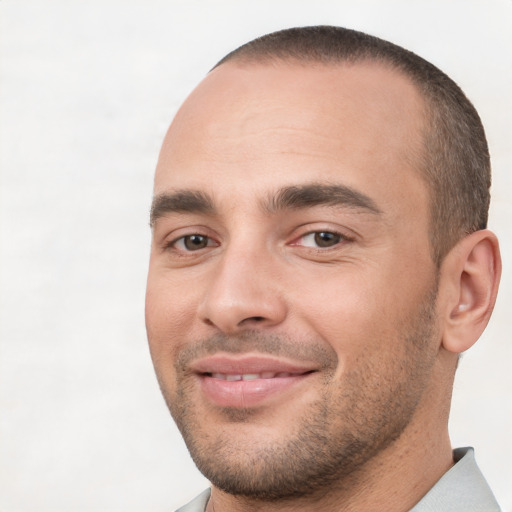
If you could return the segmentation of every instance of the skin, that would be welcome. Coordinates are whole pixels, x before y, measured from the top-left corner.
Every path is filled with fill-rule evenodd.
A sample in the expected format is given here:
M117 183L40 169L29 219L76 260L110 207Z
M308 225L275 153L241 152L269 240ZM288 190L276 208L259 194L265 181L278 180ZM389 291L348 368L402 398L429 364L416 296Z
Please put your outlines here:
M155 176L155 197L193 190L209 196L211 207L203 211L159 211L154 221L146 307L146 320L151 352L161 389L196 463L213 483L208 511L279 510L382 510L410 510L452 464L447 425L452 381L458 354L476 340L492 310L500 267L496 240L490 232L479 232L457 244L438 271L432 260L428 237L429 203L427 187L414 168L423 148L424 104L416 89L402 75L375 63L329 66L243 64L230 62L212 71L181 107L164 141ZM204 393L194 363L209 354L227 354L231 357L266 355L315 370L295 385L249 407L225 407L212 403ZM347 204L271 208L270 198L285 186L345 186L369 199L374 209ZM300 486L280 477L318 467L332 455L332 466L309 476L295 494L285 489ZM336 233L332 246L318 248L318 232ZM322 448L310 432L325 434L328 446L315 460L314 453ZM237 492L226 486L237 476L248 484ZM356 451L347 440L352 434L361 437ZM201 235L204 246L191 243L192 235ZM295 445L305 446L306 455L294 453Z

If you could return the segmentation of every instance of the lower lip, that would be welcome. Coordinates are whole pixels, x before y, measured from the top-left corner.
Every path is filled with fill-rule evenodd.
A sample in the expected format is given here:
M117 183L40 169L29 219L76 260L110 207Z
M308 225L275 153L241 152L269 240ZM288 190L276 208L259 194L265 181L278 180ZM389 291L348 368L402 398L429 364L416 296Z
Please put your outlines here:
M222 407L243 408L247 408L259 405L266 400L279 394L298 384L308 378L311 374L310 373L285 377L280 377L264 379L229 381L204 375L200 375L202 392L206 398L215 404Z

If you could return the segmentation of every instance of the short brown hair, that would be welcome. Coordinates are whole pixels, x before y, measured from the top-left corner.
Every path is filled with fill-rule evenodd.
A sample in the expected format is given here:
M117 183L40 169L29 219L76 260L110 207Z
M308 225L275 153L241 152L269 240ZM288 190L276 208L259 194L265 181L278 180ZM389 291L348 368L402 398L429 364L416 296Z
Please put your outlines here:
M332 26L314 26L287 29L262 36L242 46L225 56L215 67L235 59L246 63L291 60L330 64L342 62L354 63L371 60L385 64L409 77L425 99L428 128L425 137L425 150L419 169L429 188L431 208L430 236L433 260L439 265L449 250L466 234L486 227L490 197L489 191L491 182L489 153L484 130L478 113L457 84L435 66L412 52L392 43L358 31Z

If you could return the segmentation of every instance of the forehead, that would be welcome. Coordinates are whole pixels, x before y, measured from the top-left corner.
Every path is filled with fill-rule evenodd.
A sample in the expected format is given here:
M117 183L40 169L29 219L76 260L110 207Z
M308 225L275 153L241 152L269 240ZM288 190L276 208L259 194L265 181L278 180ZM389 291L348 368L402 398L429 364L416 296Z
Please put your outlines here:
M242 64L235 61L224 64L212 71L188 98L176 116L167 134L160 156L155 179L155 195L176 188L209 188L221 195L238 191L240 195L254 195L272 186L289 185L302 181L341 182L356 189L379 183L381 188L418 186L419 174L415 172L423 148L424 110L423 101L416 89L406 77L380 64L366 63L332 65L283 63L263 64ZM215 190L215 183L224 185Z

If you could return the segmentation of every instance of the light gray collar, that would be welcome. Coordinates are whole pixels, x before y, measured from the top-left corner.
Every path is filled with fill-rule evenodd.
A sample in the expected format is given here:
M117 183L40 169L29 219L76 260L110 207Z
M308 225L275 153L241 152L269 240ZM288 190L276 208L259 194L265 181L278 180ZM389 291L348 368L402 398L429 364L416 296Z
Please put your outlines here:
M211 491L210 489L207 489L198 496L193 500L186 505L177 510L176 512L204 512L210 497Z
M438 512L442 511L459 512L500 512L501 510L475 461L473 448L457 448L453 453L455 464L441 478L433 487L410 512Z

